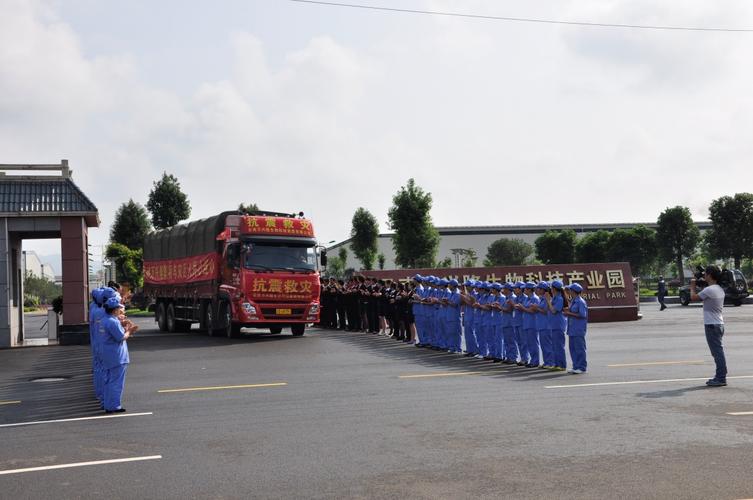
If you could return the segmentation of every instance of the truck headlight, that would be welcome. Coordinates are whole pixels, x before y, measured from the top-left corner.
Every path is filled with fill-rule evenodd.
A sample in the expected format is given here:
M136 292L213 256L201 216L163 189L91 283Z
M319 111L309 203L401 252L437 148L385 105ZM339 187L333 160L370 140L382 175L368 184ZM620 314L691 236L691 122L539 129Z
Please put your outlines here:
M313 303L315 304L312 304L309 310L309 315L316 315L319 311L319 304Z
M248 302L245 302L241 304L246 314L251 315L256 315L257 313L256 308Z

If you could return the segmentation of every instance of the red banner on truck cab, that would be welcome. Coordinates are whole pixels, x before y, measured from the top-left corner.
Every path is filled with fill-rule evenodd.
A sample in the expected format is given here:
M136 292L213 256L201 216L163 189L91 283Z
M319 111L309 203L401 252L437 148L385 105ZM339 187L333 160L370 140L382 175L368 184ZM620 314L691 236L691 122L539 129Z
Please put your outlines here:
M241 216L240 233L244 235L291 236L307 237L314 238L314 231L310 220L306 219L296 218L264 216Z
M211 253L178 259L174 259L154 261L145 261L143 265L144 283L157 285L208 281L216 278L217 273L219 256L213 252Z

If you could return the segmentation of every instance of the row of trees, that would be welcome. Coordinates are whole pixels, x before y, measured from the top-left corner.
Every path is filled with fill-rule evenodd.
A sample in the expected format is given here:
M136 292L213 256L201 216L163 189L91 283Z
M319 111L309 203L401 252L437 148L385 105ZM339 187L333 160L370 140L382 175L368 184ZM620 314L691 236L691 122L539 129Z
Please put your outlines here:
M534 245L515 239L500 239L490 245L483 266L589 262L628 261L634 275L644 275L671 262L678 277L683 277L684 262L689 259L701 262L730 259L738 269L744 259L753 259L753 193L739 193L733 196L723 196L713 201L708 209L712 227L703 238L687 207L677 206L668 208L659 215L656 230L640 225L629 229L601 230L578 238L574 230L550 230L537 239ZM431 220L432 197L415 183L412 178L393 196L393 204L388 213L389 226L394 232L392 240L396 264L404 268L470 266L476 266L477 257L474 249L452 249L453 256L437 262L436 257L440 237ZM378 258L380 270L384 265L384 256L377 253L378 224L376 218L365 208L359 207L353 216L350 248L365 270L373 269L374 260ZM341 254L334 261L335 275L344 270L347 252L341 248Z

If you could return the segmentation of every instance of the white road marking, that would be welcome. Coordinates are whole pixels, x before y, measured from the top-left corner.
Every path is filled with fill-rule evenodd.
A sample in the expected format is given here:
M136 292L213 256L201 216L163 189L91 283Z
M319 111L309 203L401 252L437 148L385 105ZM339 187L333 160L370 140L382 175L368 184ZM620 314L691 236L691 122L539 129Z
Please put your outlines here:
M443 373L420 374L408 375L401 375L397 378L404 379L428 378L441 377L461 376L470 375L479 375L481 372L447 372Z
M738 416L753 415L753 411L748 411L744 412L728 412L727 415Z
M1 424L0 428L9 427L15 427L56 423L104 419L119 418L152 415L154 414L151 412L143 412L141 413L123 413L88 417L84 417L64 419L46 420L14 423L8 424Z
M630 367L643 366L666 365L693 364L702 364L705 362L702 360L689 360L685 361L668 361L650 362L634 363L614 364L606 365L609 367Z
M16 474L21 473L68 468L98 465L130 462L161 459L162 455L153 455L155 456L134 457L128 458L83 462L63 464L17 469L5 470L0 471L0 475Z
M703 377L699 378L684 378L670 379L648 380L625 381L617 382L588 383L582 384L572 384L564 385L544 386L548 389L567 388L590 387L605 386L628 385L642 384L663 383L694 381L703 381L708 380L708 377ZM739 376L727 377L727 379L749 379L753 378L753 375L747 375L745 376Z

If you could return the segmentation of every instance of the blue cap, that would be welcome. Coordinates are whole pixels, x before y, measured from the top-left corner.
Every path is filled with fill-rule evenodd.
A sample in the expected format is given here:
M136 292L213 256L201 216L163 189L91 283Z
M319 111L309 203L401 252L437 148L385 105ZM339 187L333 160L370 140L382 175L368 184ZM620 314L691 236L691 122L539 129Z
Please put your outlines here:
M110 297L105 303L105 307L112 309L123 307L118 297Z
M513 284L506 282L505 284L504 282L503 288L507 290L512 290L513 288Z
M455 279L451 279L449 282L450 285L453 286L458 286L459 284L459 282Z
M450 282L446 279L443 278L439 280L439 285L442 286L447 286L449 283Z
M503 286L501 285L503 284L497 283L496 282L492 284L492 288L496 290L502 290Z
M537 284L537 288L539 288L543 290L550 290L550 286L548 282L544 281L542 281Z
M472 286L472 282L473 283L471 280L467 280L464 282L464 286Z
M527 282L524 284L524 288L527 289L534 289L536 288L536 284L533 282Z
M568 288L571 290L577 293L581 293L583 291L583 287L579 284L577 283L573 283L568 286Z
M110 287L106 287L102 289L102 301L105 302L111 298L117 296L117 292L112 288Z
M417 274L413 276L413 280L420 282L424 279L423 278L420 274Z
M521 289L525 287L525 283L519 281L515 283L514 282L513 288L519 288Z
M551 287L558 290L562 290L564 287L562 281L558 280L553 280L551 283Z

